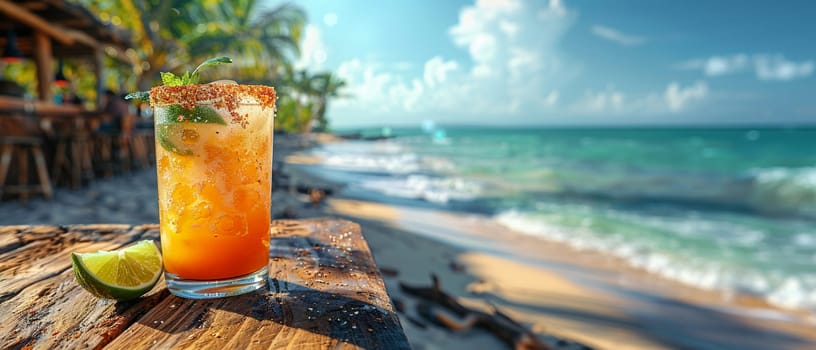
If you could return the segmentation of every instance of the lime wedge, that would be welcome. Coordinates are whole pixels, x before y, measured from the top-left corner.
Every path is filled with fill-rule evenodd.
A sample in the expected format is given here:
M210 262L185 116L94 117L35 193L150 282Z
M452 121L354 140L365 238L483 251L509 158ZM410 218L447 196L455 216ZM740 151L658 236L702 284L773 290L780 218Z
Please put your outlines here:
M199 105L195 105L193 109L187 109L177 104L166 106L167 110L165 116L165 122L178 122L207 123L225 125L227 125L226 121L219 115L217 111L210 107Z
M192 109L187 109L180 106L176 104L167 106L160 123L157 126L156 135L160 145L167 150L174 153L185 156L195 155L193 151L184 145L179 138L186 137L181 131L185 130L184 125L195 124L210 124L227 125L226 121L214 109L205 106L197 105Z
M161 124L156 126L156 133L159 144L165 149L169 151L180 155L187 156L195 155L193 154L195 153L182 142L182 135L184 128L183 124Z
M72 253L72 265L75 276L79 284L91 293L100 298L115 299L121 301L135 299L152 289L157 282L163 270L161 255L153 241L143 240L125 248L112 251L102 251L87 253Z

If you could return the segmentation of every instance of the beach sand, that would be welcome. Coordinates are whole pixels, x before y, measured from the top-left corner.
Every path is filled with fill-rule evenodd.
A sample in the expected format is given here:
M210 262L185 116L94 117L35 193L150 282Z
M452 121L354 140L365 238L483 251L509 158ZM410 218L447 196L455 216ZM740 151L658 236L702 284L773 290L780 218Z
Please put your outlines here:
M816 322L805 313L774 308L758 299L745 296L728 298L720 293L696 289L663 279L630 267L617 258L596 253L576 250L564 245L518 234L481 216L339 198L328 200L329 213L361 222L379 266L399 270L399 275L385 278L390 294L397 299L410 299L399 291L398 282L428 286L431 272L440 276L444 290L457 295L470 304L489 310L493 306L531 327L536 333L553 335L602 349L816 349ZM451 335L433 327L422 329L403 317L403 325L414 348L471 349L489 348L480 330ZM463 266L465 271L458 272L450 268L452 263Z
M802 312L780 310L750 296L732 296L692 288L660 278L630 267L620 260L607 255L577 250L565 245L515 233L483 216L443 211L426 207L368 201L346 195L339 184L331 184L281 161L295 152L315 144L315 139L275 136L276 172L283 170L289 175L273 193L273 215L278 218L283 216L301 218L324 216L342 217L359 222L381 269L391 272L383 276L390 294L395 302L405 306L400 320L414 349L501 349L507 347L491 334L481 330L449 331L425 321L416 312L417 300L400 291L399 282L417 286L429 286L431 273L439 276L443 290L458 297L463 304L487 311L495 307L529 327L547 343L561 349L571 348L565 339L604 349L816 349L816 318ZM155 169L149 168L122 176L99 180L80 190L59 189L54 200L32 199L25 207L13 200L0 201L0 225L12 224L145 223L158 222ZM300 189L310 187L328 188L331 193L322 205L314 206ZM315 163L311 157L297 156L297 163Z

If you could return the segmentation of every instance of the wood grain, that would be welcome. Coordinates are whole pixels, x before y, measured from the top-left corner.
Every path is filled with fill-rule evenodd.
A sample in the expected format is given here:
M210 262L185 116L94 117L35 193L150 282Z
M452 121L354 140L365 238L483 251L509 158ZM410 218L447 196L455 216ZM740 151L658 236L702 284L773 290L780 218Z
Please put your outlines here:
M207 300L189 300L170 295L162 283L140 299L127 303L96 299L76 285L70 267L69 252L117 248L139 239L159 239L156 226L109 226L36 227L20 226L0 228L0 294L6 297L0 301L0 348L35 348L50 349L97 348L266 349L280 348L301 349L409 349L408 344L359 226L351 222L325 219L304 221L275 221L272 226L270 289L235 297Z
M0 304L0 313L5 321L0 324L0 348L21 348L28 347L46 349L100 348L109 342L137 318L169 294L166 289L156 288L136 302L120 303L96 298L83 290L75 281L70 261L70 251L95 251L101 249L116 249L139 239L158 239L158 230L153 226L103 225L84 225L68 227L41 226L4 228L0 230L0 237L12 234L20 244L18 248L0 255L0 294L3 298Z

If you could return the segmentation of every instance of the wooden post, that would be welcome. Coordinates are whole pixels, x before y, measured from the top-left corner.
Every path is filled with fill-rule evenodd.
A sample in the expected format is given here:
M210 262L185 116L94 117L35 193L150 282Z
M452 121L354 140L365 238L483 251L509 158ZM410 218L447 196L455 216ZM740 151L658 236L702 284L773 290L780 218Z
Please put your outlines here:
M38 87L38 99L41 101L52 102L52 89L54 76L53 65L52 48L50 38L46 34L41 31L35 31L35 58L37 73Z
M103 49L101 47L97 47L94 51L94 58L96 82L96 109L99 110L104 106L101 105L102 101L102 96L104 92L105 88L104 62L105 56Z

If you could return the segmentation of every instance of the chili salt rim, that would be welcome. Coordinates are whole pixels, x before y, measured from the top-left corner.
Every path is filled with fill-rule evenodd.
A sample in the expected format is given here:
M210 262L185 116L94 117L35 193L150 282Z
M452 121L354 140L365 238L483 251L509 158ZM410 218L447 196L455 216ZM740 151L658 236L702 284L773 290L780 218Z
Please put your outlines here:
M275 108L276 93L273 87L260 85L216 84L196 84L194 85L168 86L156 86L150 90L150 103L152 107L164 105L178 104L186 109L193 109L197 103L206 103L211 105L215 108L227 110L231 115L233 123L246 124L246 116L238 114L236 110L244 97L248 96L255 99L257 104L264 108Z

